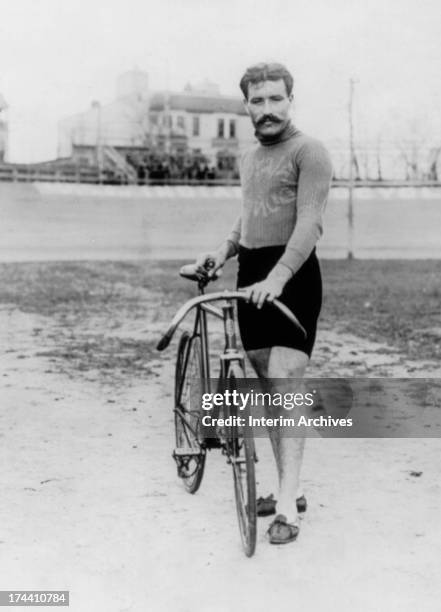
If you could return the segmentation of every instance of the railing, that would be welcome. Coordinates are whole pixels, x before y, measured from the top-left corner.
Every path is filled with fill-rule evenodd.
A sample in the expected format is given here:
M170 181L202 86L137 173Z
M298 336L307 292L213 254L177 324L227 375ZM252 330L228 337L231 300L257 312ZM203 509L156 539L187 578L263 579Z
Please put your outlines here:
M376 180L362 180L358 181L354 181L352 187L357 188L402 188L441 187L441 181L432 181L424 180L419 181L411 180L408 181L404 180L384 180L380 181ZM335 179L332 183L332 187L350 188L351 184L349 179Z
M122 173L122 176L126 177L128 182L132 184L137 182L137 173L134 167L126 161L125 157L120 154L114 147L109 146L105 146L102 148L104 157L114 165L116 169Z
M72 171L57 169L38 168L38 169L4 165L0 165L0 181L13 182L62 182L85 183L99 183L100 179L99 172L93 169L87 169L79 168Z
M96 168L79 167L73 170L62 168L55 169L30 167L0 164L0 181L13 182L58 182L104 184L126 184L121 179L106 172L99 172ZM175 178L144 178L142 179L133 179L133 182L139 185L196 186L236 186L240 185L239 179L229 178L201 179ZM364 180L360 181L354 181L353 188L426 188L441 188L441 181L409 181L399 180L369 181ZM335 179L332 184L332 188L349 188L350 184L348 180L342 179Z

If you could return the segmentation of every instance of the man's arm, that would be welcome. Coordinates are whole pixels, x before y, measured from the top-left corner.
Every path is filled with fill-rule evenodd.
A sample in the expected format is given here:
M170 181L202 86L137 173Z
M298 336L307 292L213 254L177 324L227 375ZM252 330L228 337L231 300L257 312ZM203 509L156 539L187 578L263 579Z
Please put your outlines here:
M226 240L231 246L229 249L230 254L229 257L236 255L239 249L239 243L241 235L241 216L239 215L234 224L231 231Z
M315 141L306 143L298 155L297 161L299 168L297 191L297 214L295 227L282 256L265 280L252 286L249 298L261 308L265 300L271 301L280 295L289 279L299 270L311 253L322 233L322 216L326 203L333 174L333 169L329 154L321 143Z
M279 263L290 269L292 274L296 273L311 253L322 233L322 217L328 196L333 174L333 169L330 157L324 146L315 141L305 145L298 155L299 171L297 193L297 215L295 227Z
M206 271L209 277L213 276L225 263L228 259L235 256L239 249L239 242L241 234L241 217L239 216L235 222L230 233L216 251L200 254L196 260L196 264L200 269ZM209 260L213 264L207 272L207 263Z

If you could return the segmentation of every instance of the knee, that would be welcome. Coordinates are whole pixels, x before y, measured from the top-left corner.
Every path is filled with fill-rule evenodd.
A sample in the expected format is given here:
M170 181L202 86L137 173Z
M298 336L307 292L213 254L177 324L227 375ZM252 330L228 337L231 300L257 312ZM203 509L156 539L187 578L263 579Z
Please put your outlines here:
M250 362L257 375L262 378L265 378L269 377L268 367L269 361L270 349L264 348L260 349L256 349L247 351L247 355Z
M272 348L266 375L270 378L302 378L304 374L309 361L308 355L302 351L286 347L277 346Z

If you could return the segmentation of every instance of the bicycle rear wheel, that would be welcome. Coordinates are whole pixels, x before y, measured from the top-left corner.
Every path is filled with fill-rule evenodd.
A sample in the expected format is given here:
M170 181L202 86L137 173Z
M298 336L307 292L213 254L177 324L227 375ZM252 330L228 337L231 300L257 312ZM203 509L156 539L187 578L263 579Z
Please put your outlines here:
M227 435L227 452L232 465L236 506L240 534L244 551L247 557L251 557L255 552L257 533L256 487L255 478L255 448L252 428L248 424L248 416L241 411L240 417L245 418L245 426L228 428ZM242 367L237 364L231 364L227 373L227 384L230 391L237 387L237 379L245 377ZM227 415L236 416L235 407L229 407Z
M173 455L177 465L178 475L182 480L185 488L189 493L195 493L201 484L205 465L206 451L202 444L202 438L200 432L201 409L200 400L202 377L202 362L200 341L198 337L192 337L185 331L180 338L177 354L175 376L175 400L174 417L176 446Z

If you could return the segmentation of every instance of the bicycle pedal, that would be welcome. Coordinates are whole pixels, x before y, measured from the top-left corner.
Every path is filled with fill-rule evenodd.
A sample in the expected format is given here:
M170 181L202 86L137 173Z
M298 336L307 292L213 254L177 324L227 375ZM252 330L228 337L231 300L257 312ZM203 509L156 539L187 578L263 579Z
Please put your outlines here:
M173 452L173 457L182 456L193 456L202 454L200 449L195 449L190 447L186 448L187 447L182 447L175 449Z

